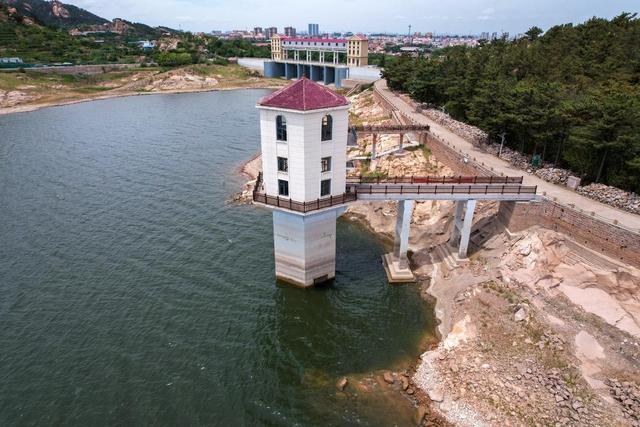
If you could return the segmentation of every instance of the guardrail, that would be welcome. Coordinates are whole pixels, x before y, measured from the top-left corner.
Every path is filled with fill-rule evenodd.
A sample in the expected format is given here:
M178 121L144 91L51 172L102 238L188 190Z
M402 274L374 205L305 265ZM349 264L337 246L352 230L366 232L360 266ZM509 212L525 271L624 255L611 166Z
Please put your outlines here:
M433 194L450 195L457 194L480 195L503 195L528 194L535 195L537 191L537 186L510 185L506 184L500 185L443 185L439 184L431 185L372 185L360 184L355 186L355 194L414 194L418 195L423 194Z
M291 210L302 213L306 213L343 204L349 202L357 200L357 194L353 192L347 191L341 195L337 196L331 196L317 199L313 201L303 202L296 201L289 198L268 195L261 191L262 187L262 173L259 173L256 182L253 193L253 201L259 203L267 205Z
M430 127L427 125L359 125L350 127L357 132L364 133L386 133L409 132L425 132L430 130Z
M347 184L379 184L383 183L404 184L490 184L523 184L523 177L481 176L459 176L455 177L439 176L411 176L389 177L373 177L360 176L356 177L347 177Z
M306 213L343 204L349 202L357 200L357 193L346 192L339 196L329 196L331 197L317 199L309 202L299 202L286 198L282 198L278 196L272 196L261 193L253 193L253 199L255 202L267 205L286 209L302 213Z

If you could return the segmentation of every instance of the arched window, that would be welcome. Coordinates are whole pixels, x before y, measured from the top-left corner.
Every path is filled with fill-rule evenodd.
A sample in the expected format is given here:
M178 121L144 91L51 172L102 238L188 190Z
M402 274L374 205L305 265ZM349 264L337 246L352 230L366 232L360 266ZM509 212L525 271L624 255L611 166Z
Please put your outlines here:
M278 141L287 141L287 136L286 119L283 115L278 115L276 118L276 136Z
M332 139L332 116L330 115L325 115L322 120L321 140L323 141L327 141Z

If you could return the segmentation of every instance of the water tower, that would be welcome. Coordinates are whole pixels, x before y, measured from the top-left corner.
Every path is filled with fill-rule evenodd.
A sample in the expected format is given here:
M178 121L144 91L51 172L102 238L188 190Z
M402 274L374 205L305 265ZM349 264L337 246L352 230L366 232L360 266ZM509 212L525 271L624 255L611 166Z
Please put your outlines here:
M346 209L345 202L352 200L346 192L346 158L349 102L345 97L305 77L258 101L257 107L260 111L262 163L262 182L256 187L261 195L253 198L273 209L273 223L275 266L277 279L296 285L306 287L333 279L335 275L336 241L336 220Z

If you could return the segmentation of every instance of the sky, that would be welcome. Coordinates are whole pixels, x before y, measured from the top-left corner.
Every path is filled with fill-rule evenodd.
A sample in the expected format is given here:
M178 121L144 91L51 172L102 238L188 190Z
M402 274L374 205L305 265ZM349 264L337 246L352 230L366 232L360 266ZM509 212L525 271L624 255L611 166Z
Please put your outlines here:
M545 30L556 24L582 22L594 16L611 18L623 12L640 12L640 0L470 0L396 0L388 1L358 0L323 0L317 2L293 0L63 0L63 2L79 6L107 19L122 18L155 26L163 25L188 31L237 30L249 30L255 27L276 26L282 33L284 26L292 26L300 30L307 30L307 23L319 23L321 32L346 31L369 33L374 32L386 32L407 33L410 24L413 31L455 34L478 34L482 32L507 31L513 34L521 33L535 25Z

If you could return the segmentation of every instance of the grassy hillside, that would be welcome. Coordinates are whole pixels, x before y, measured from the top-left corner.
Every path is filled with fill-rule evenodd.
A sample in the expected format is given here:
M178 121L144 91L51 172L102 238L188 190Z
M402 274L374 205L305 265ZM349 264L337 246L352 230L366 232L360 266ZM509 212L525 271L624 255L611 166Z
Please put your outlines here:
M127 63L140 62L156 62L165 66L180 66L188 64L214 62L224 62L223 58L235 56L268 57L270 52L268 47L258 47L247 41L241 40L222 40L211 36L201 35L197 36L190 33L174 32L165 28L154 28L141 24L135 24L123 21L128 30L122 34L107 32L82 36L71 36L67 29L43 25L18 13L10 13L8 6L0 3L0 56L19 57L26 63L44 64L66 62L77 64ZM146 39L156 40L163 49L143 50L135 42Z

